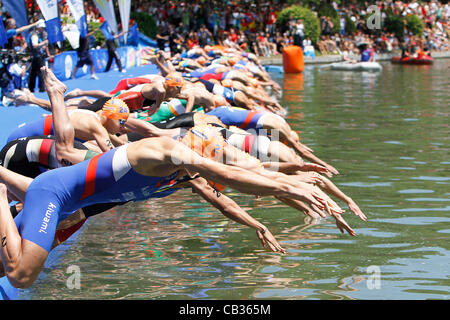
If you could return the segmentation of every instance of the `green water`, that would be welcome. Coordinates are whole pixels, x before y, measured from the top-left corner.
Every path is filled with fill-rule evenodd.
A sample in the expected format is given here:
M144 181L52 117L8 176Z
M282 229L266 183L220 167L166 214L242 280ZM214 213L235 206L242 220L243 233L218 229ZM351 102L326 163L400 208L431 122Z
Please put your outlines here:
M78 236L53 252L38 281L20 295L24 299L434 299L448 299L450 284L450 231L449 74L450 60L439 60L432 66L396 66L386 63L379 74L332 71L319 67L307 67L303 75L273 75L284 88L282 104L289 108L289 121L295 129L300 131L303 142L314 149L314 153L340 170L341 175L333 178L333 182L356 201L369 219L366 223L347 212L344 217L357 232L357 237L341 234L331 219L311 221L298 212L270 198L256 199L250 196L230 193L233 198L253 216L266 224L288 252L284 255L269 252L262 248L253 230L229 221L198 197L186 190L166 198L119 208L92 218ZM68 266L78 266L81 273L80 289L68 289ZM372 270L379 270L379 279Z

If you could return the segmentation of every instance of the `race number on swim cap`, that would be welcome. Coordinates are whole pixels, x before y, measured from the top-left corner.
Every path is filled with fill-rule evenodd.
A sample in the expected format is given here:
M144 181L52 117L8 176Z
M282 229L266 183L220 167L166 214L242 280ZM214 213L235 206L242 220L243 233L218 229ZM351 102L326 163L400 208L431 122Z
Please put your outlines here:
M217 160L223 149L225 143L222 135L218 131L217 129L210 125L201 125L193 127L189 130L183 138L182 142L189 147L194 151L204 157Z
M127 120L129 116L129 109L126 103L122 100L118 98L111 98L103 105L102 110L102 114L106 116L107 118L115 120Z

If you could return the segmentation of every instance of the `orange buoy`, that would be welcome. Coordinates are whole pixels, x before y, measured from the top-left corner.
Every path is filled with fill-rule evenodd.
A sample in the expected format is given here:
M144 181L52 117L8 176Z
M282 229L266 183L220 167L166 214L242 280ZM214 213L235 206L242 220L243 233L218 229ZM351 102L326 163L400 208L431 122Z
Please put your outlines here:
M304 67L304 56L302 48L298 46L288 46L283 49L283 64L284 72L287 73L300 73L303 71Z

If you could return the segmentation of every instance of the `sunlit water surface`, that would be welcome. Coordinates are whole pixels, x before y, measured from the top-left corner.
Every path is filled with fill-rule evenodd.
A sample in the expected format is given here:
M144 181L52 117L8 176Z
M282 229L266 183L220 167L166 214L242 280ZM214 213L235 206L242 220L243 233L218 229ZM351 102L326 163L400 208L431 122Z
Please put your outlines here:
M31 289L21 292L22 299L448 299L450 286L449 249L450 228L449 75L450 60L439 60L432 66L395 66L385 62L382 73L341 72L319 67L307 67L303 75L272 74L284 89L282 103L289 111L289 121L293 128L300 131L303 142L314 149L314 153L340 170L341 175L332 178L333 182L358 203L369 219L366 223L347 212L345 218L359 234L355 237L339 233L332 219L311 221L302 214L270 198L256 199L250 196L229 192L230 196L253 216L266 224L289 253L282 255L269 252L262 248L253 230L228 220L197 196L186 190L169 197L117 208L91 219L77 235L52 252L43 272ZM80 268L80 289L72 288L71 267Z

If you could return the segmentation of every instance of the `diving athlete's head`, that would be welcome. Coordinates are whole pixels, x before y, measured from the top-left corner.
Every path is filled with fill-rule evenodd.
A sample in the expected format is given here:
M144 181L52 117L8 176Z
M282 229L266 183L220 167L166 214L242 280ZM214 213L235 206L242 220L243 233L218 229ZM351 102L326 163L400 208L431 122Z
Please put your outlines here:
M208 124L191 127L181 141L183 143L198 154L202 156L213 160L218 161L223 158L223 152L225 145L225 141L223 137L216 128ZM207 182L218 191L222 191L225 187L221 185L215 183L211 181Z
M130 113L129 109L126 103L122 100L118 98L112 98L106 101L101 110L101 115L106 119L103 125L109 132L114 134L119 132L124 125L128 118Z
M177 75L170 75L165 78L164 85L166 92L168 96L173 96L179 93L180 93L181 90L184 84L182 77L181 77Z
M222 80L222 86L226 87L228 88L233 87L233 80L231 79L226 79Z
M228 62L230 66L234 66L238 61L239 60L235 57L232 57L228 59Z
M196 60L199 64L203 66L203 65L207 64L205 63L207 62L205 57L201 56L196 59Z

